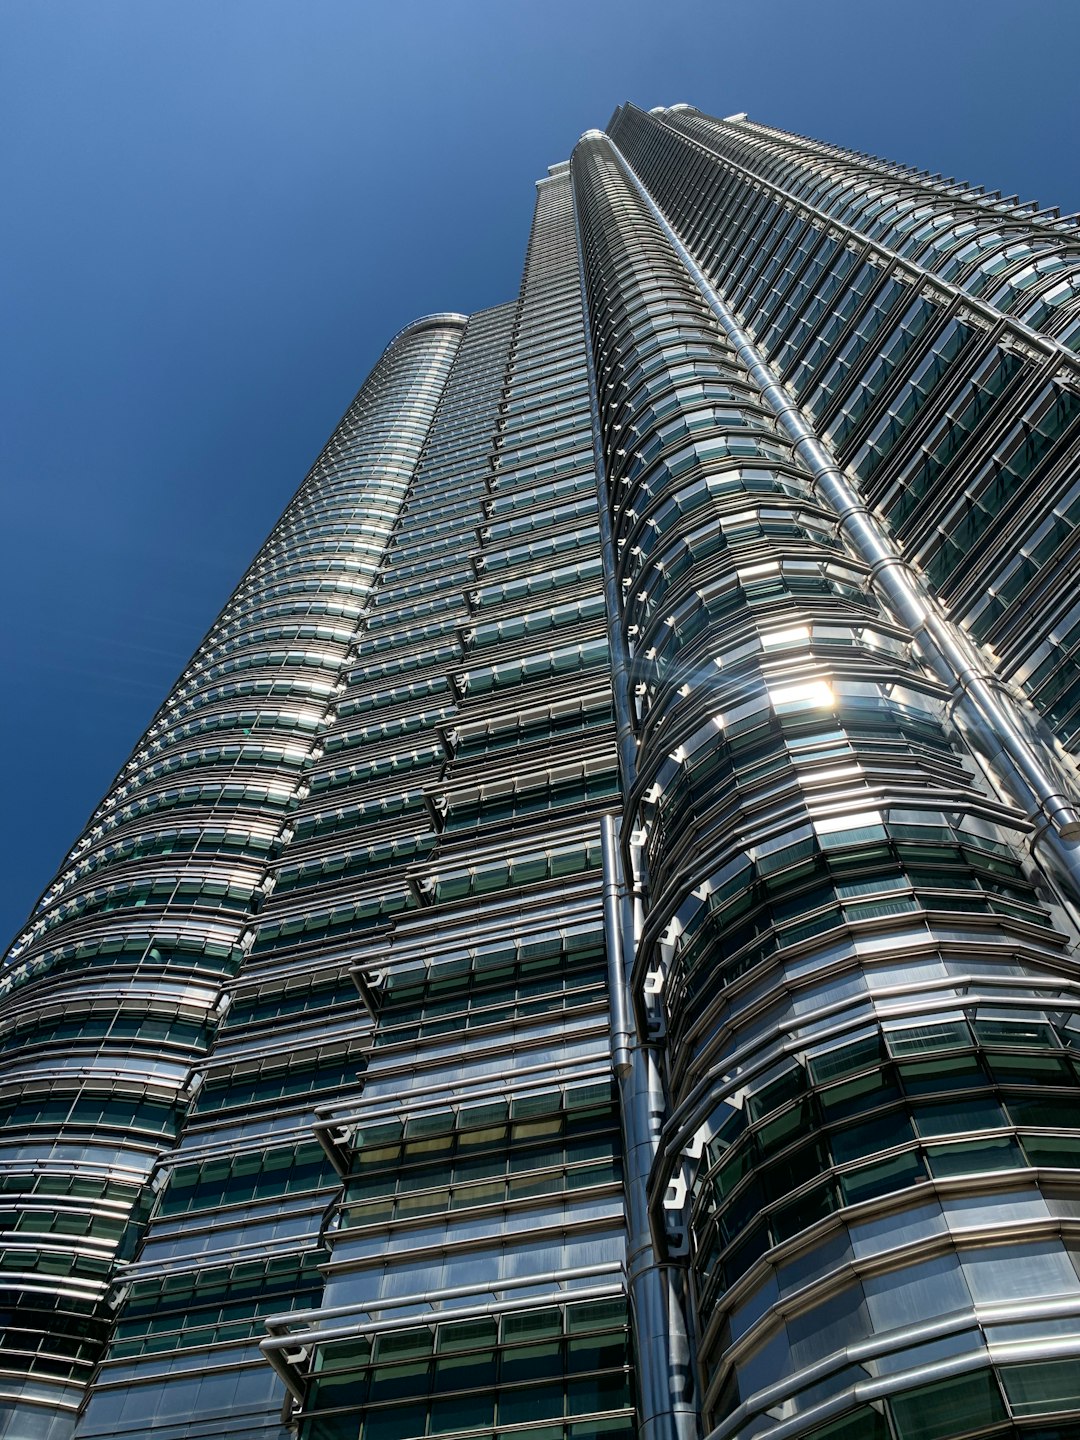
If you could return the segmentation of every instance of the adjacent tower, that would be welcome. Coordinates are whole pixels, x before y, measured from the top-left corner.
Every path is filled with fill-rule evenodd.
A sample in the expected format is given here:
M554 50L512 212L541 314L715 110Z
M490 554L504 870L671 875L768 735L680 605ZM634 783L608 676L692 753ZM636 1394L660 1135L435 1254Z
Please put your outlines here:
M1080 1026L1076 958L1080 927L1080 604L1071 581L1080 540L1080 232L1074 219L747 121L626 105L541 181L519 298L471 317L433 315L396 336L7 956L0 1013L6 1336L0 1367L0 1432L14 1440L421 1440L691 1440L691 1436L911 1440L1012 1433L1069 1435L1080 1422Z

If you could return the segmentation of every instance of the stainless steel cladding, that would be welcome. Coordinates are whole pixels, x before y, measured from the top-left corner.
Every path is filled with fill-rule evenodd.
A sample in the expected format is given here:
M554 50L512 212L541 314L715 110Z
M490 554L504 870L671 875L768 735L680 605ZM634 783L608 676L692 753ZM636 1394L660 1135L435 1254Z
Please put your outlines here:
M1075 219L733 116L719 121L683 105L618 111L540 179L520 296L474 316L432 315L397 335L38 905L0 970L2 1277L8 1326L0 1369L0 1433L13 1440L693 1440L960 1440L981 1435L1075 1436L1080 1426L1080 788L1074 758L1080 739L1080 233Z

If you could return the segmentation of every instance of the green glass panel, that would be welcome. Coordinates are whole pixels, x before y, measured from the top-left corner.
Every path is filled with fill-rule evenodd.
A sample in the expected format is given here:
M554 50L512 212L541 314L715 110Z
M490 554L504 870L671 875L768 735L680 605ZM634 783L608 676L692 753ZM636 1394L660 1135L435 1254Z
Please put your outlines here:
M1013 1415L1022 1416L1080 1409L1080 1365L1075 1356L1065 1359L1026 1364L1001 1366L1000 1374Z
M852 1080L831 1087L819 1093L819 1100L826 1120L838 1120L899 1098L899 1092L895 1083L887 1073L877 1069Z
M1005 1420L1005 1408L992 1373L985 1369L974 1374L958 1376L913 1390L888 1400L898 1440L939 1440L992 1426Z
M946 1146L929 1146L927 1152L931 1170L935 1178L994 1170L1024 1168L1025 1161L1019 1146L1012 1136L977 1140Z
M798 1133L804 1133L811 1123L811 1113L808 1102L804 1101L785 1111L761 1126L758 1131L758 1142L763 1154L767 1155L782 1148Z
M376 1357L379 1364L395 1360L429 1355L432 1351L434 1338L431 1330L425 1327L411 1330L383 1334L378 1337L376 1349Z
M987 1056L994 1076L1003 1084L1057 1085L1068 1086L1076 1085L1075 1079L1064 1057L1033 1054L1010 1054L994 1053Z
M1080 1169L1080 1137L1024 1134L1022 1138L1024 1148L1032 1165L1074 1169Z
M428 1388L428 1366L422 1362L404 1365L384 1366L374 1371L371 1378L371 1398L380 1400L410 1396L426 1392Z
M563 1384L559 1381L500 1390L498 1397L498 1419L501 1424L520 1423L562 1417L564 1403Z
M636 1433L633 1416L611 1417L598 1420L578 1421L569 1425L566 1431L567 1440L631 1440ZM533 1440L534 1432L529 1432L527 1440ZM523 1440L523 1437L514 1437L514 1440Z
M627 1314L625 1300L612 1300L570 1305L565 1311L566 1329L569 1334L581 1334L603 1329L622 1328L626 1322Z
M299 1432L299 1440L356 1440L359 1433L359 1421L356 1414L326 1417L314 1417L302 1423Z
M921 1062L909 1062L901 1064L898 1068L906 1090L911 1095L939 1095L944 1091L961 1088L982 1087L987 1083L985 1074L974 1055L964 1055Z
M402 1440L409 1436L421 1436L425 1433L427 1410L424 1404L413 1404L382 1410L369 1411L364 1419L363 1427L358 1436L358 1440Z
M493 1424L495 1404L495 1394L490 1391L486 1394L457 1395L434 1400L431 1407L429 1433L433 1435Z
M542 1378L561 1374L563 1369L561 1345L555 1342L545 1344L507 1348L502 1353L500 1379L504 1383Z
M829 1139L834 1157L838 1163L855 1160L908 1143L913 1137L911 1123L906 1114L894 1112L876 1118L862 1124L846 1127L833 1133Z
M366 1372L359 1375L326 1376L316 1380L312 1387L310 1403L313 1409L327 1409L350 1405L361 1405L367 1399L368 1379Z
M842 1418L811 1432L806 1440L888 1440L888 1429L884 1414L870 1406L865 1406Z
M841 1193L845 1204L853 1204L919 1183L926 1178L925 1170L917 1154L908 1152L840 1176Z
M497 1342L497 1323L495 1319L482 1319L441 1325L439 1329L438 1347L440 1355L459 1350L482 1349L495 1346Z
M881 1059L881 1043L879 1037L874 1035L849 1045L833 1048L809 1060L810 1073L815 1083L822 1084L828 1081L878 1064Z
M567 1369L569 1373L579 1373L595 1370L622 1368L627 1362L625 1333L621 1333L573 1339L567 1344Z
M494 1352L486 1354L465 1354L443 1358L435 1363L434 1392L438 1394L482 1385L493 1386L496 1378L496 1356Z
M828 1180L789 1203L776 1209L772 1216L772 1227L776 1242L786 1240L837 1209L834 1181Z
M582 1414L619 1408L629 1403L627 1376L620 1371L608 1374L570 1380L567 1390L567 1406L569 1414Z
M916 1109L914 1114L917 1130L921 1136L931 1137L1004 1127L1007 1123L1000 1106L989 1097L969 1096L961 1099L923 1106Z
M1017 1125L1045 1128L1054 1130L1071 1129L1080 1129L1080 1097L1061 1095L1048 1098L1007 1098L1008 1111Z
M545 1308L541 1310L505 1315L501 1321L502 1340L508 1344L513 1342L560 1336L563 1328L561 1311L556 1308Z

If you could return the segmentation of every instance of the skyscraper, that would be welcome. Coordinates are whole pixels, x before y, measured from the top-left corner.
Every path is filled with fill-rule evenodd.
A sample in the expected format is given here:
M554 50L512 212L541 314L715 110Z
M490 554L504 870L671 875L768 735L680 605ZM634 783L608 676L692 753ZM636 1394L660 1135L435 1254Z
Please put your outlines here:
M3 1434L15 1440L362 1440L598 1440L626 1436L929 1440L983 1434L1075 1435L1080 1424L1080 778L1080 600L1073 584L1080 500L1080 233L1075 219L734 117L625 105L541 180L519 298L487 312L426 317L396 335L13 945L2 973Z

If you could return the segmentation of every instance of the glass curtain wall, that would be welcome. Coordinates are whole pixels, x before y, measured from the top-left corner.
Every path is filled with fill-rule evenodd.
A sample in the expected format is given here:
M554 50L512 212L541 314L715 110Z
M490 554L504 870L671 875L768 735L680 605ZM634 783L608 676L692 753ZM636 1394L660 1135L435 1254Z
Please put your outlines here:
M618 804L586 369L569 182L562 172L541 183L520 302L470 322L455 375L483 366L486 390L469 404L448 395L392 553L374 617L404 659L418 642L407 630L414 595L445 640L434 662L448 705L431 736L442 759L419 795L427 839L404 874L414 904L354 956L354 973L377 1021L360 1103L326 1107L316 1129L342 1175L343 1195L330 1224L327 1281L320 1311L272 1326L268 1352L297 1399L301 1440L438 1435L575 1440L628 1435L632 1428L619 1123L609 1053L598 816Z
M425 445L393 520L362 626L343 669L241 970L228 989L225 1013L182 1143L170 1158L144 1247L131 1268L112 1346L78 1434L189 1437L229 1434L401 1439L444 1433L585 1437L627 1434L630 1402L619 1125L609 1058L597 815L618 803L582 324L568 183L564 175L543 183L521 300L469 319Z
M148 1214L157 1206L180 1129L232 1105L231 1084L244 1091L248 1105L331 1082L365 1043L350 1030L335 1045L293 1055L281 1045L203 1070L204 1059L221 1044L233 980L251 953L258 919L323 749L322 737L368 605L373 580L461 336L461 317L441 317L403 332L391 343L305 482L94 815L9 953L3 973L0 1177L5 1197L3 1280L7 1324L0 1381L0 1431L14 1439L70 1436L86 1384L105 1349ZM210 1245L206 1238L176 1245L169 1282L171 1312L195 1316L197 1296L181 1306L183 1254ZM278 1288L312 1284L298 1258L291 1270L274 1259ZM316 1188L325 1169L309 1147L295 1158ZM196 1375L170 1391L181 1414L202 1382ZM169 1351L174 1342L157 1338L163 1311L155 1310L148 1352ZM161 1355L144 1373L184 1368L174 1357ZM138 1430L149 1421L142 1390L136 1391ZM133 1298L136 1313L149 1313L146 1285ZM258 1293L247 1271L239 1293ZM220 1276L223 1301L232 1301L231 1283ZM190 1356L189 1369L202 1368L205 1356ZM251 1389L267 1390L262 1368Z
M16 1440L693 1440L956 1440L988 1434L1073 1440L1080 1429L1080 987L1079 783L1068 752L1080 739L1080 606L1071 582L1080 543L1080 234L1074 219L746 120L626 105L540 180L520 295L474 316L428 316L396 336L19 935L0 973L0 1280L7 1324L0 1361L0 1434ZM882 577L900 574L915 600L906 610ZM1047 765L1053 793L1019 803Z
M830 455L846 461L903 374L931 379L965 356L977 367L1001 364L980 316L930 298L860 248L842 247L760 187L741 193L726 167L676 132L715 129L681 110L655 118L626 107L606 135L587 134L573 156L625 636L637 689L638 779L626 802L631 852L639 847L646 910L632 975L641 1028L663 1039L669 1105L649 1186L656 1234L671 1255L687 1256L698 1337L699 1399L706 1434L870 1436L906 1440L993 1431L1074 1408L1080 1277L1071 1220L1079 1197L1071 1155L1080 1138L1072 925L1028 859L1029 819L988 790L949 719L950 696L923 667L909 635L878 602L865 560L846 544L804 458L648 203L648 189L728 307L736 306L765 353L778 354L794 312L772 333L789 291L784 263L826 297L815 324L831 335L821 359L792 361L785 373ZM1043 449L1031 438L1032 465L1067 463L1072 401ZM936 572L926 558L926 576L948 600L957 566ZM846 355L850 378L817 404ZM861 300L827 277L832 262Z
M1080 603L1073 580L1080 544L1080 477L1075 463L1080 430L1080 224L961 184L793 136L741 119L719 121L684 106L652 116L628 104L613 116L611 132L700 266L744 322L764 355L871 505L883 515L907 558L917 564L950 616L996 657L1002 677L1019 687L1073 751L1080 737Z

